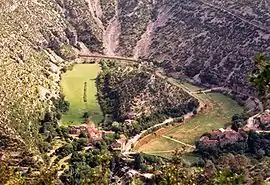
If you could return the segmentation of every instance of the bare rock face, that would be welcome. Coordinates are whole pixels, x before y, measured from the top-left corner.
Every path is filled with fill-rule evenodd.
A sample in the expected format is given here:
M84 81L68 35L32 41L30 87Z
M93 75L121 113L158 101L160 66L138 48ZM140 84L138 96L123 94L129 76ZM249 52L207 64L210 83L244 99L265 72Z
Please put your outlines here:
M88 4L87 4L85 0L76 0L78 1L71 0L65 1L57 0L57 1L60 6L63 11L64 9L64 16L70 25L67 26L69 27L73 27L75 31L76 29L77 36L78 41L85 43L85 45L91 50L89 51L98 52L102 51L102 34L103 32L96 21L95 20L94 15L92 15L89 6L92 6Z

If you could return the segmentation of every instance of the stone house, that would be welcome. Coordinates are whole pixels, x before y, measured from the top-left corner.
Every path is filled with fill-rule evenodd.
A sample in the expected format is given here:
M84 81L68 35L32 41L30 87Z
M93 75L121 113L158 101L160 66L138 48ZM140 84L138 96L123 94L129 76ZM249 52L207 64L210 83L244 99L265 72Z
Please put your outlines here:
M122 135L120 139L118 139L114 142L111 144L111 148L114 150L116 150L123 151L127 141L127 138L126 137Z

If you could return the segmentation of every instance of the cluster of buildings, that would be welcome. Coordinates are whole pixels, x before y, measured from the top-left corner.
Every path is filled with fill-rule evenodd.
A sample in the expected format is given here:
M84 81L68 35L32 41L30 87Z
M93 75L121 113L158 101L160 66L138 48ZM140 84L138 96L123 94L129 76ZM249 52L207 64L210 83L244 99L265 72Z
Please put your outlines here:
M69 126L69 130L70 134L74 137L78 137L81 133L85 133L87 135L89 143L95 143L99 141L102 141L105 136L109 135L113 135L116 133L112 131L107 131L98 129L93 122L90 122L87 124L75 126ZM120 138L115 140L111 145L111 147L113 150L117 150L122 151L126 145L127 139L125 136L121 136Z
M201 146L203 146L207 148L212 147L223 146L229 144L233 144L238 142L245 141L247 140L247 136L246 134L242 132L238 132L234 130L233 130L230 125L230 127L229 127L225 129L222 128L203 135L198 142ZM263 132L267 133L268 131L270 134L270 110L265 110L264 112L256 115L252 117L247 120L247 124L241 129L246 132L251 131L255 131L259 133Z
M265 110L263 113L259 114L256 115L250 118L249 118L247 122L248 122L244 128L245 131L249 131L251 130L259 132L270 132L270 110Z
M233 144L237 142L244 141L248 138L247 137L246 135L236 131L228 127L227 129L223 129L223 128L216 130L213 131L213 132L206 134L200 138L199 143L204 146L207 147L211 147L224 146L228 144Z

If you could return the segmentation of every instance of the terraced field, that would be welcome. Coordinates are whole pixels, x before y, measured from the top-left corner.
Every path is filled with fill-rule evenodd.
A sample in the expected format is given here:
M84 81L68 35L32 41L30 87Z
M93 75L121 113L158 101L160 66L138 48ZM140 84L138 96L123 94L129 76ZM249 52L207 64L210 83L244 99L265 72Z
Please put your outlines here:
M76 124L80 124L83 120L83 114L88 111L91 119L96 123L98 123L102 120L103 116L96 98L97 91L96 87L95 80L100 70L99 64L76 64L72 70L62 75L61 86L66 100L70 102L70 109L68 113L63 116L62 123L65 125Z
M203 134L212 130L218 129L223 127L230 122L231 118L234 114L243 112L243 108L239 105L235 101L228 97L218 93L210 93L206 95L199 95L204 99L210 103L207 111L200 113L193 118L180 125L166 127L163 131L163 134L156 137L153 137L149 140L144 140L143 143L139 143L138 147L134 149L139 152L143 152L155 155L168 156L176 149L185 146L187 150L192 150L192 147L189 145L194 145L195 141Z

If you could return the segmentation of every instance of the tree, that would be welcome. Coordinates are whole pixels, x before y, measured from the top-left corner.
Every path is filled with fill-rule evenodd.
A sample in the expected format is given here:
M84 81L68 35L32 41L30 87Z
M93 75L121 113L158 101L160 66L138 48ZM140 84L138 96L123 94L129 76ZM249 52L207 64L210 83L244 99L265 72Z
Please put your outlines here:
M134 178L131 183L131 185L144 185L143 181L142 181L138 178Z
M87 138L87 134L85 132L81 132L79 135L79 138Z
M74 145L74 148L77 150L75 151L80 151L85 147L87 143L87 139L85 138L80 138L73 143L77 143ZM75 147L76 144L76 149Z
M64 99L64 95L60 95L60 98L56 100L54 100L54 104L56 109L56 112L65 113L69 111L70 103Z
M69 138L69 129L67 127L61 126L59 127L58 128L57 126L56 131L60 137L67 138Z
M115 120L112 124L112 130L116 132L120 130L120 123L116 122Z
M142 154L138 153L140 154L136 154L135 156L135 160L134 165L135 169L139 170L141 167L144 159L143 158Z
M57 155L61 158L63 158L67 156L73 152L74 150L73 145L71 144L67 144L59 148L55 151Z
M71 164L69 168L60 178L63 183L63 184L68 185L73 184L94 185L109 185L109 178L111 174L109 169L109 165L111 160L111 158L110 154L105 151L94 152L93 150L86 153L82 153L80 154L76 152L74 152L71 158Z
M88 112L84 112L83 117L85 119L89 118L90 117L90 113Z
M235 185L244 184L243 176L232 172L231 170L224 170L222 171L218 171L213 178L212 180L211 178L212 183L210 184L217 185Z
M39 149L41 153L45 153L50 151L52 148L51 144L47 142L40 142L38 146L39 146Z
M253 74L251 78L251 82L259 91L263 96L269 89L270 83L270 60L265 57L264 54L260 53L255 55L255 62L257 69L253 71Z
M58 112L57 112L55 116L55 117L57 120L61 120L62 118L62 114Z
M203 169L199 168L194 168L196 169L191 170L191 168L185 166L183 162L183 157L181 152L178 151L174 154L172 162L165 165L161 170L161 174L154 176L154 180L157 185L175 185L173 184L182 185L199 184L222 185L229 185L244 184L243 171L237 172L232 171L232 169L228 168L224 168L218 169L212 161L207 161ZM232 160L236 163L240 161L246 165L245 160L243 161L241 157L237 157L238 160ZM241 165L235 165L239 168L241 168ZM224 161L227 162L227 161L224 157Z
M44 120L43 118L42 122L52 122L53 121L53 117L51 113L50 112L46 112L44 116Z
M236 131L237 131L244 126L245 122L248 118L246 115L242 114L235 114L234 116L233 114L232 121L232 129Z

